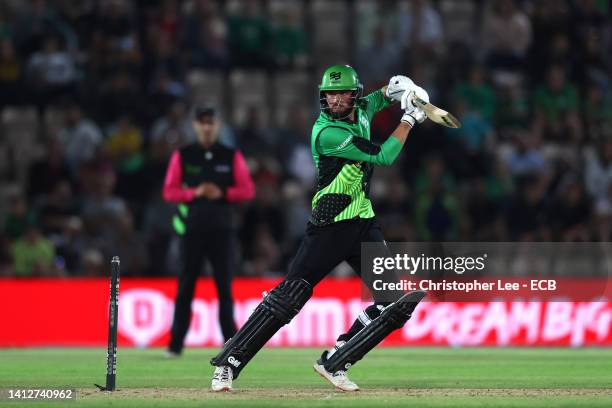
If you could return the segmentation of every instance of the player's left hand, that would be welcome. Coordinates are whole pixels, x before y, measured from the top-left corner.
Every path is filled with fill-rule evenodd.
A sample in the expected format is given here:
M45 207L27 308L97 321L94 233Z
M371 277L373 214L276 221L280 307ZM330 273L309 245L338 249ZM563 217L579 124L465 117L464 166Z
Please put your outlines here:
M215 200L220 198L224 195L223 194L222 190L216 184L212 183L206 183L206 197L211 200Z
M405 110L412 106L414 106L411 92L414 92L414 95L428 103L430 102L428 93L425 89L417 85L413 85L413 89L405 91L402 95L400 99L401 105L401 109Z
M412 126L416 123L422 123L426 119L426 115L424 111L413 103L413 98L416 94L420 98L428 102L429 102L429 98L427 92L423 88L417 87L419 93L413 90L405 91L401 99L401 106L405 112L400 121L408 123Z
M405 91L413 90L416 86L413 81L409 78L405 76L401 75L396 75L391 78L385 92L387 97L396 101L401 101L401 98Z

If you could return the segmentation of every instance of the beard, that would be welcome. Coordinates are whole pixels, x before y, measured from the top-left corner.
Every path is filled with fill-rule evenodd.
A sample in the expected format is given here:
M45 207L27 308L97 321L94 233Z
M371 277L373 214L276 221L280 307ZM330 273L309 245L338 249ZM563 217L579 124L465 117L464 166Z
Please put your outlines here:
M347 100L339 100L334 104L329 104L324 90L320 94L320 100L321 110L330 116L334 120L343 120L349 117L354 111L357 106L358 98L358 91L354 91L352 96Z
M330 105L328 109L329 109L329 113L332 118L338 120L347 118L352 112L354 108L353 106L331 105Z

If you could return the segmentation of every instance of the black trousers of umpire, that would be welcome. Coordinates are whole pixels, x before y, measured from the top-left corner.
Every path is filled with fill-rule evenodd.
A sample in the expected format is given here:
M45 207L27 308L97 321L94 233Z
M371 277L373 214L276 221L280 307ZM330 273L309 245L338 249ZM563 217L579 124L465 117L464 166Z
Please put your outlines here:
M236 252L235 235L234 231L230 229L217 229L215 230L204 230L188 231L181 237L181 251L182 265L178 281L178 289L175 304L174 317L171 332L171 340L169 346L170 351L180 353L184 345L184 341L189 325L191 317L191 305L193 298L197 279L202 269L205 258L210 261L217 290L219 307L219 320L223 337L227 340L235 334L236 330L233 314L233 300L231 292L232 273L235 267Z

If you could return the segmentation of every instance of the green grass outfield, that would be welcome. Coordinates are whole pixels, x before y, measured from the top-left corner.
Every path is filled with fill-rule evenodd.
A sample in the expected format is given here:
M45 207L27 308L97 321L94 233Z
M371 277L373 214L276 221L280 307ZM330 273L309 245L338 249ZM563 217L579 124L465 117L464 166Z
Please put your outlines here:
M208 349L188 349L180 359L164 360L162 349L120 349L118 359L117 392L109 393L96 391L93 383L105 384L105 349L88 348L30 349L0 349L0 387L39 388L55 387L74 388L77 392L77 401L68 403L36 402L19 403L0 401L0 406L135 407L236 407L253 406L278 407L504 407L612 407L612 349L512 348L383 348L375 350L350 370L351 378L361 386L361 392L348 394L336 391L312 370L312 363L321 351L317 349L264 349L242 373L232 393L209 393L212 370L207 362L216 350Z

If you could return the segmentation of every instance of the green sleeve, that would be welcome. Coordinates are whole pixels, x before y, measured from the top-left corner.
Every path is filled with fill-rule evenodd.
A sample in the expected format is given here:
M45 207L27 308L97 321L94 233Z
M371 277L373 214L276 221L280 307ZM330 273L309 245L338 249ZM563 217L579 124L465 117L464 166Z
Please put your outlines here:
M579 100L576 88L570 85L569 87L568 85L568 96L569 108L572 109L578 109L579 107Z
M391 165L395 160L401 151L402 145L397 138L390 136L382 145L378 145L364 138L352 135L348 130L340 127L330 127L325 128L318 136L316 142L316 147L318 152L323 155L340 157L355 161L361 161L384 166Z
M393 101L385 97L383 93L382 88L378 90L371 93L363 98L367 101L367 106L366 110L369 120L378 112L392 105Z

